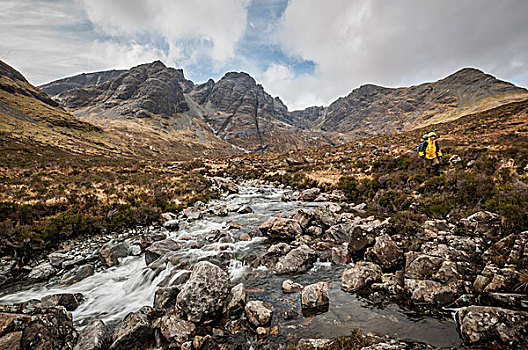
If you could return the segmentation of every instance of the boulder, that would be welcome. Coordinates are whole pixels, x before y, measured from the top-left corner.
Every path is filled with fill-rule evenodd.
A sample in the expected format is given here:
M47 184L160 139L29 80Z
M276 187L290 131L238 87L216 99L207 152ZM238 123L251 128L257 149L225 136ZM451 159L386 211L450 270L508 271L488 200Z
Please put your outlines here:
M402 251L392 239L389 235L383 233L383 235L376 237L374 246L367 249L365 253L365 259L373 262L378 264L382 269L387 270L391 269L397 266L401 263L403 255Z
M169 221L176 220L178 216L174 213L170 212L165 212L160 215L162 224L164 224Z
M229 275L219 267L207 261L201 261L196 264L193 269L188 281L185 283L177 297L177 304L185 313L189 321L200 322L214 318L222 308L230 292L230 284Z
M140 245L142 249L144 249L148 247L155 242L163 240L167 238L167 236L165 233L157 231L153 231L155 232L151 232L146 235L141 236L141 240Z
M153 330L146 314L139 312L128 314L123 321L118 324L114 330L112 336L112 343L109 350L123 350L139 348L151 343L153 340Z
M202 218L202 212L200 209L193 207L187 207L189 208L185 208L182 212L185 218L189 219L190 220L197 220Z
M303 288L301 294L301 306L303 310L308 309L320 309L326 307L328 307L329 303L328 290L329 287L328 282L317 282L317 283L309 285Z
M163 223L163 227L170 231L177 231L179 228L179 220L175 219L171 220L169 220Z
M457 311L455 316L459 332L464 340L465 344L480 344L485 345L498 344L513 348L524 348L528 342L528 313L523 311L514 311L501 308L481 306L470 306L462 308Z
M176 303L177 296L180 292L180 288L176 286L170 286L168 287L163 287L157 289L154 295L154 300L153 305L154 309L161 310L166 310L173 307Z
M37 266L31 270L27 277L31 280L36 282L37 281L43 281L47 280L52 277L56 274L58 270L55 268L49 263L44 263Z
M293 282L293 281L288 279L288 280L283 281L282 285L282 289L283 293L288 294L294 293L299 291L303 289L304 288L301 284Z
M264 235L274 240L285 240L290 241L294 239L298 235L302 235L302 230L300 225L298 221L291 219L284 218L280 217L271 218L261 225L259 229Z
M63 266L61 265L66 261L75 259L74 258L74 256L69 255L55 252L48 255L48 259L51 265L56 268L59 269Z
M68 311L72 311L76 309L84 300L84 296L80 293L73 293L75 294L67 293L62 294L55 294L46 296L41 299L42 305L47 307L52 306L64 306Z
M101 261L106 267L119 266L118 258L120 258L128 256L130 252L130 247L127 243L123 242L116 244L107 244L100 248L98 255Z
M77 339L77 333L74 328L71 315L63 306L45 307L41 303L28 302L9 305L0 305L0 323L1 327L0 338L0 343L3 349L28 349L51 350L63 350L72 349Z
M355 265L344 270L342 275L341 288L345 291L350 292L354 292L366 287L372 283L380 280L382 273L381 268L376 264L369 262L364 261L360 261Z
M180 250L182 246L181 243L175 241L172 239L168 238L163 240L152 243L145 251L145 257L146 265L149 265L156 260L162 256L168 255L176 251Z
M253 209L251 207L247 205L244 205L238 209L237 212L238 214L242 214L253 213Z
M246 289L242 282L231 288L231 292L226 306L226 312L230 315L235 315L241 313L244 309L246 302Z
M351 234L355 227L355 225L351 223L341 223L332 226L326 230L325 235L325 239L333 242L338 243L349 242Z
M238 187L235 182L230 179L226 178L218 177L213 177L213 180L219 188L230 193L237 193L238 191Z
M94 274L94 266L91 264L87 264L82 266L81 266L73 270L72 270L64 275L61 280L60 283L66 285L71 285L76 283Z
M281 257L275 266L274 271L278 274L292 273L296 273L305 272L312 268L314 263L317 259L317 254L314 250L303 244L299 247L290 251L286 256Z
M307 189L301 192L299 199L302 201L314 201L321 191L319 188L310 188L312 189Z
M314 350L323 349L329 349L333 342L333 340L329 339L300 339L297 344L296 350L297 349L316 349Z
M456 300L463 292L463 286L462 281L447 284L431 280L423 280L405 279L405 288L411 295L411 300L416 303L433 304L446 305Z
M157 321L155 322L156 328L159 328L161 334L168 342L173 343L180 345L187 341L191 340L194 335L196 331L196 327L194 323L180 319L175 312L171 312L162 317Z
M332 247L331 252L331 259L334 264L339 265L345 265L351 262L350 256L348 254L348 248L344 247Z
M270 325L274 309L271 304L261 301L250 301L246 304L245 309L246 315L249 321L253 326L258 327Z
M432 277L435 272L440 268L444 260L443 258L439 257L422 254L415 252L407 252L405 255L406 259L405 270L405 277L411 279L428 279Z
M94 320L89 323L80 333L78 341L73 350L103 350L108 349L111 343L111 334L109 330L102 320Z
M481 236L485 236L489 238L493 237L500 236L502 229L502 218L500 215L486 211L479 211L459 221L461 228L470 233L474 235Z
M376 237L386 233L389 230L390 226L388 219L380 223L379 219L369 222L364 222L360 224L355 224L350 232L349 242L348 247L350 256L354 259L363 259L363 255L367 247L373 245Z

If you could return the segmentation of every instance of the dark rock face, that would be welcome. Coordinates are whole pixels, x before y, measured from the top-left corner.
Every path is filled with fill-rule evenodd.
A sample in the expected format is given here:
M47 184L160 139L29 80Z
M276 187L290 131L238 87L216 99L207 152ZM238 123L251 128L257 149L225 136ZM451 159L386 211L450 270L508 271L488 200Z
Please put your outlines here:
M39 86L40 89L49 95L53 96L68 90L84 88L100 84L121 74L125 72L125 70L110 70L106 71L91 73L85 73L78 75L54 81L50 83Z
M41 304L37 303L26 302L12 305L0 305L0 323L2 326L0 330L0 342L4 349L29 349L52 350L61 350L72 349L77 339L77 333L74 328L71 315L63 306L53 307L45 307Z
M106 117L116 116L150 116L151 114L162 115L169 117L173 114L183 112L189 109L184 97L180 83L186 82L182 71L167 67L158 60L149 64L145 64L135 67L99 84L79 89L67 90L58 94L56 98L63 106L74 109L90 106L98 106L107 110Z
M185 313L189 321L196 322L204 321L215 317L217 313L221 310L230 292L230 282L228 274L218 266L206 261L203 261L196 264L193 269L190 278L184 285L177 298L177 304Z
M46 296L42 298L41 303L45 306L64 306L68 311L72 311L76 309L84 300L84 296L80 293L71 294L67 293L65 294L57 294Z
M141 346L152 342L153 331L147 315L140 312L132 313L126 316L124 320L116 326L112 335L112 343L109 349L112 350L123 350L141 347Z
M496 343L517 348L523 348L528 343L528 313L521 311L514 311L501 308L477 306L471 306L460 309L456 314L456 320L460 333L467 344L485 344Z

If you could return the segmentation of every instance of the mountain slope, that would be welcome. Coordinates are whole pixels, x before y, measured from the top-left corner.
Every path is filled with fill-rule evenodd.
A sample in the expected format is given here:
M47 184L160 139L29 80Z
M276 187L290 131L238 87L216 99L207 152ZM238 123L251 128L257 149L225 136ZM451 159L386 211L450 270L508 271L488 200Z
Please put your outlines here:
M354 90L346 97L340 98L327 107L323 117L316 121L316 125L324 130L346 132L358 136L363 136L389 133L421 127L434 123L452 120L464 115L495 107L504 103L523 99L528 97L527 90L497 79L476 69L466 68L436 82L423 84L406 88L391 89L369 84Z

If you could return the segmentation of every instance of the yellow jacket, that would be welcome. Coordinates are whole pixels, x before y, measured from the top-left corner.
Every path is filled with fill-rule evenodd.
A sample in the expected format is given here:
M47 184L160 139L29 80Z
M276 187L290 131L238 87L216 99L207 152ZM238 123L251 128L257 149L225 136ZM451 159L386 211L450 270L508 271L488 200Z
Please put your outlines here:
M427 145L424 150L422 150L419 154L422 158L425 154L425 158L430 160L442 155L442 153L438 144L437 141L430 138L428 138Z

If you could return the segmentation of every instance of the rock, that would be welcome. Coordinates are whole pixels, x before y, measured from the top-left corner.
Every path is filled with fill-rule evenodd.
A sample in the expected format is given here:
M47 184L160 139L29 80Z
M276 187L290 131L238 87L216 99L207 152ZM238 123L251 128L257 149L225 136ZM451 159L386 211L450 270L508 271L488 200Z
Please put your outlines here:
M496 306L504 308L522 310L528 311L528 295L524 294L512 293L499 293L494 292L490 293L483 293L479 295L478 305Z
M175 219L171 220L169 220L162 224L168 230L173 231L177 231L179 228L179 220Z
M249 321L253 326L258 327L270 325L274 309L271 304L261 301L250 301L246 304L245 309L246 315Z
M528 342L528 313L523 311L516 311L500 308L480 306L470 306L459 309L455 315L459 332L464 340L465 344L483 344L488 345L497 343L506 346L520 348L525 347Z
M265 327L258 327L256 330L257 335L260 337L265 337L267 335L268 331Z
M76 283L94 274L94 267L92 264L88 264L79 267L76 269L69 272L63 276L60 282L62 284L67 285L71 285Z
M301 192L299 199L302 201L312 201L320 194L321 190L318 188L310 188L312 189L307 189Z
M299 315L299 313L292 309L284 312L283 315L284 320L289 320L297 318Z
M170 212L165 212L160 215L162 224L165 225L166 222L176 220L178 216L174 213Z
M155 242L160 241L166 239L167 235L165 233L161 232L157 232L155 231L141 237L141 242L140 244L142 249L144 249L148 247Z
M28 349L51 350L63 350L72 349L77 339L77 333L74 328L71 315L63 306L51 307L44 307L41 303L27 302L10 305L0 305L0 316L1 334L0 343L3 349Z
M373 283L370 288L377 291L382 291L389 294L396 295L401 295L404 290L403 285L404 279L404 275L402 269L393 273L388 273L382 274L381 279L381 283Z
M125 350L138 348L152 342L153 338L153 331L147 316L143 313L137 312L128 314L123 321L118 324L114 330L112 336L112 343L109 350Z
M239 210L241 206L241 205L234 203L227 203L225 206L226 209L230 212L235 212Z
M230 193L238 193L238 187L235 182L230 179L219 177L213 177L213 180L219 188Z
M331 259L334 264L339 265L345 265L351 262L350 256L348 254L348 248L344 247L332 247L331 252Z
M269 257L272 256L281 256L285 255L290 251L292 250L292 246L286 243L281 242L273 245L268 248L265 255Z
M48 255L48 259L51 265L55 268L60 269L62 266L63 262L74 259L74 256L66 255L68 254L56 253L50 253L52 254Z
M197 220L202 218L202 213L200 209L193 207L189 207L187 208L186 208L182 211L184 216L185 217L190 220Z
M405 254L406 258L405 271L405 277L411 279L427 279L432 277L435 272L439 269L445 259L442 258L410 251Z
M130 248L128 244L123 242L124 243L112 244L107 244L102 247L99 251L99 257L103 264L107 267L119 266L118 258L120 258L128 256L130 252Z
M458 265L454 262L450 261L443 261L442 264L438 270L433 276L433 279L437 280L444 283L455 283L460 280L463 280L463 276L460 274Z
M314 250L303 244L299 247L290 251L286 256L281 257L275 266L274 270L277 274L294 273L306 272L312 267L317 258L317 254Z
M355 265L344 270L341 283L341 288L345 291L350 292L354 292L359 290L367 286L372 283L380 280L382 273L381 268L377 265L373 263L364 261L360 261Z
M73 350L103 350L107 349L110 345L111 341L111 334L106 326L103 321L99 320L94 320L89 323L80 333L78 341Z
M319 309L323 308L328 307L329 303L328 290L329 287L328 282L317 282L317 283L309 285L303 288L301 295L301 306L303 310L308 309Z
M440 282L429 280L421 280L405 279L405 289L411 293L411 300L416 303L420 303L446 305L457 299L462 293L462 282L445 284Z
M300 165L304 163L303 161L302 161L294 158L288 157L290 158L286 158L286 161L289 166L298 165Z
M363 254L366 248L374 244L376 237L386 233L390 229L390 224L388 220L381 222L378 220L370 222L365 222L361 224L357 224L351 229L348 247L350 256L354 259L358 260L363 258Z
M227 208L224 206L217 206L219 207L214 207L211 211L213 215L218 216L228 216L229 212Z
M213 336L212 338L210 334L205 336L195 336L192 342L192 349L211 349L215 345L213 342Z
M326 240L338 243L348 242L350 238L351 234L355 227L355 225L351 223L342 223L331 226L325 233Z
M174 312L170 312L170 313L162 317L156 324L160 330L161 333L166 340L172 343L181 344L187 341L192 339L196 331L196 326L191 322L184 320L180 319Z
M173 307L176 303L177 296L180 292L180 288L175 286L171 286L167 287L158 288L155 293L154 298L153 307L158 310L166 310Z
M163 240L152 243L145 251L145 257L146 265L149 265L156 260L161 257L172 253L181 249L182 245L180 243L173 240L169 238Z
M239 214L253 213L253 209L249 206L248 205L244 205L238 209L237 212Z
M251 241L251 236L245 233L241 233L239 237L239 241Z
M401 263L403 254L401 250L391 238L389 235L385 234L375 238L375 242L374 246L367 249L365 253L365 259L373 262L378 264L382 269L387 270L391 269L397 266Z
M474 235L481 236L485 236L489 238L495 237L500 235L502 231L502 218L500 215L486 211L479 211L459 221L459 223L463 229Z
M177 298L177 305L186 313L188 320L195 322L201 322L215 317L221 309L229 294L230 290L229 286L230 282L228 274L218 266L206 261L201 261L196 264L193 269L190 278L184 285Z
M231 291L226 308L226 312L230 315L235 315L241 313L244 309L246 302L246 290L242 282L231 288Z
M288 294L294 293L299 291L303 289L304 287L300 284L296 283L291 280L288 279L288 280L283 281L282 285L282 289L283 293Z
M333 341L329 339L300 339L297 344L297 349L328 349L331 345Z
M44 263L39 265L32 269L30 273L28 275L28 279L32 280L33 281L43 281L47 280L52 277L57 273L57 269L56 269L49 263Z
M449 158L449 162L453 164L456 164L462 161L461 157L458 155L455 154L453 155Z
M84 296L80 293L70 294L72 293L65 293L63 294L55 294L46 296L41 299L42 305L47 307L52 306L63 306L69 311L74 311L84 300Z
M271 218L260 226L259 229L264 235L274 240L285 240L290 241L294 239L298 235L302 235L302 230L300 226L298 221L291 219L277 217L275 218Z

